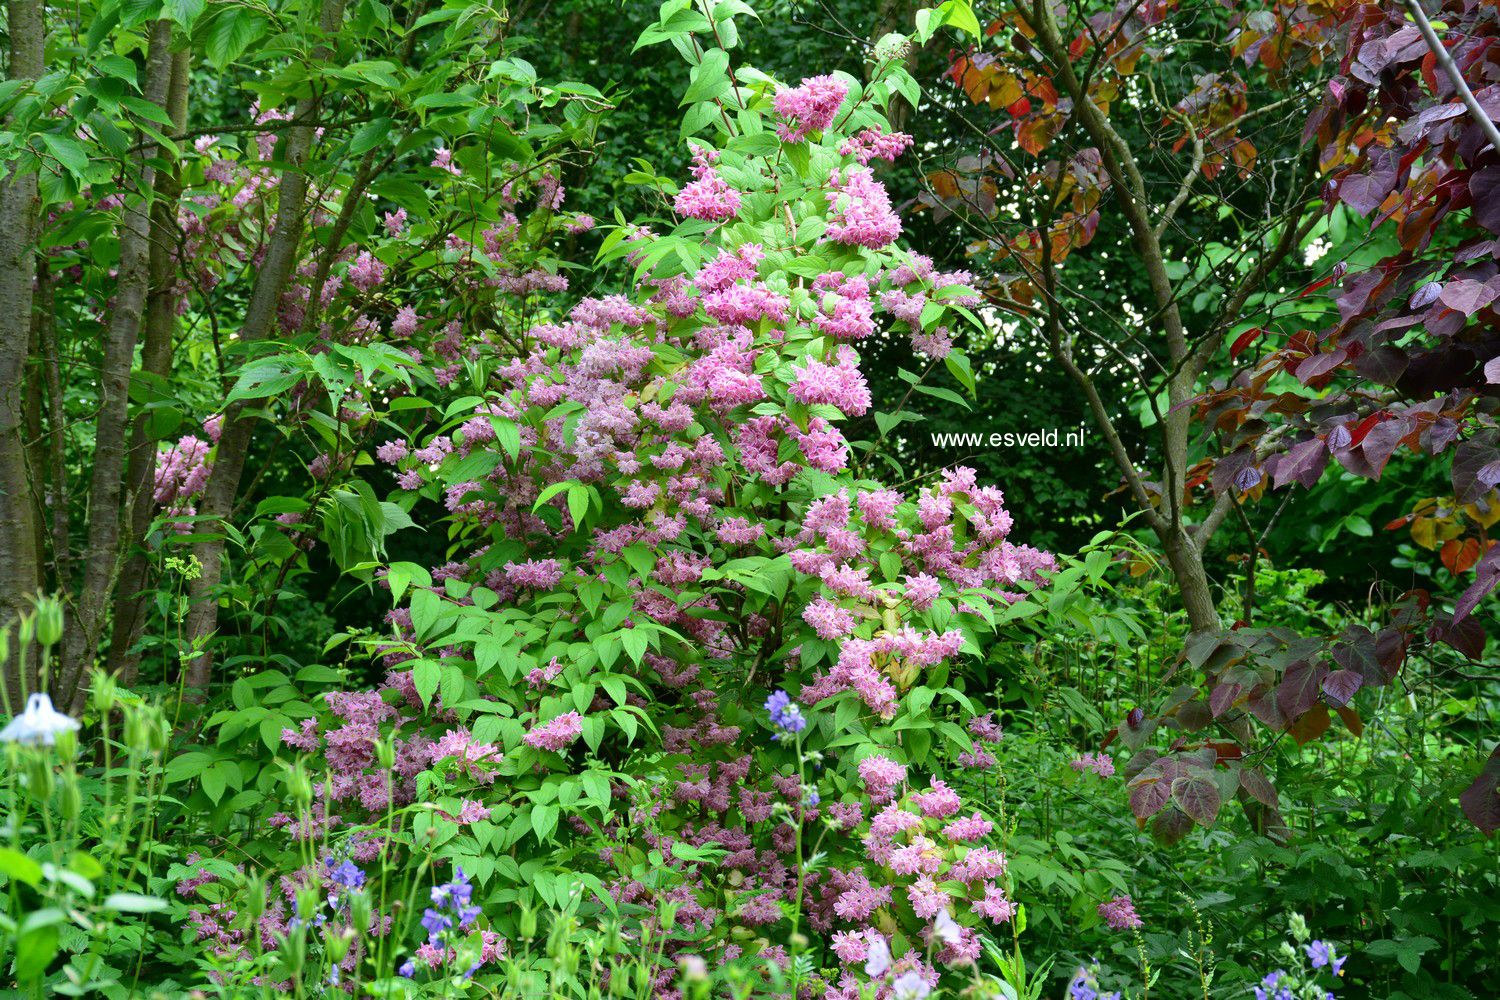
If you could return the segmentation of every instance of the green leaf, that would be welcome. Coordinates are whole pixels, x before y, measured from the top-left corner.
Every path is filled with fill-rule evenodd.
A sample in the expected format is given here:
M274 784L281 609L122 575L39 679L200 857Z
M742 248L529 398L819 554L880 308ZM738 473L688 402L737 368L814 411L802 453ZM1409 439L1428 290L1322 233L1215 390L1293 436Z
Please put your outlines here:
M249 8L240 6L222 6L209 27L206 37L206 54L211 65L221 72L244 53L251 43L263 35L266 26L264 20L252 13Z
M186 30L191 28L193 24L206 8L206 0L166 0L163 9L164 16L173 21Z
M81 183L86 183L89 164L89 157L86 148L77 140L71 137L43 133L40 138L50 154L54 157Z
M107 910L129 913L144 913L159 912L168 908L168 903L164 900L153 897L135 893L115 893L108 896L103 902L103 907Z
M50 924L27 931L22 934L16 944L15 961L15 976L23 983L41 976L46 970L58 952L59 938L58 926Z
M706 101L712 101L722 96L731 87L728 75L728 55L723 49L713 48L704 52L701 62L693 71L690 85L680 103L682 105Z
M242 368L238 379L226 400L227 405L243 399L268 397L287 391L299 383L305 376L300 358L289 355L279 355L248 364Z
M575 530L581 530L583 526L583 520L588 510L590 502L589 488L582 485L575 485L568 489L567 500L570 514L572 518Z
M12 879L21 881L33 886L38 886L42 878L42 869L37 863L17 850L7 847L0 847L0 872Z
M350 150L352 154L359 155L377 147L390 139L393 122L389 117L380 117L364 125L355 133L350 142Z
M413 682L417 692L424 706L431 707L433 695L437 692L441 679L441 670L439 664L431 660L424 659L417 662L413 669Z

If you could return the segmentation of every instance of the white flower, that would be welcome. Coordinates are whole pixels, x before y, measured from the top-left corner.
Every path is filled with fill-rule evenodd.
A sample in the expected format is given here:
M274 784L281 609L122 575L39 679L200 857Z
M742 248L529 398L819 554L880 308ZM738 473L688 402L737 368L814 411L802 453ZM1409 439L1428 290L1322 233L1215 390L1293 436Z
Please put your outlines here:
M883 936L871 935L869 939L869 946L865 968L866 974L872 978L882 977L887 971L891 963L891 954L887 943Z
M958 945L962 939L961 927L956 923L946 909L939 911L934 921L933 931L938 938L948 945Z
M931 987L918 971L912 970L899 977L893 985L893 995L896 1000L924 1000L931 992Z
M80 729L80 722L55 710L49 696L43 692L30 695L25 710L0 731L0 741L27 744L54 745L56 733Z

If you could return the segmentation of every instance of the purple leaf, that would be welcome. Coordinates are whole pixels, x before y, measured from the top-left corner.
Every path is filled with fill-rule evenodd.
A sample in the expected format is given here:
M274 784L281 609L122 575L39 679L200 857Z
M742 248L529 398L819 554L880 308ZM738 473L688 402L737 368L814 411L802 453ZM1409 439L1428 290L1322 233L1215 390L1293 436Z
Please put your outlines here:
M1327 435L1327 444L1330 450L1337 451L1347 448L1352 440L1347 424L1338 424Z
M1273 807L1277 805L1278 797L1274 788L1260 771L1249 769L1242 769L1239 773L1239 785L1252 797L1265 805Z
M1488 837L1500 828L1500 746L1496 746L1478 776L1458 797L1465 816Z
M1485 363L1484 368L1484 374L1487 383L1500 383L1500 357L1496 357Z
M1381 206L1391 189L1389 183L1369 175L1357 174L1344 178L1339 184L1338 197L1358 215L1370 216Z
M1171 793L1178 806L1190 817L1201 825L1208 826L1213 822L1219 810L1221 802L1218 788L1215 782L1202 775L1190 775L1178 778L1172 782Z
M1484 597L1500 582L1500 544L1492 544L1476 565L1476 582L1466 589L1455 603L1453 620L1456 624L1467 617Z
M1422 285L1412 297L1410 301L1411 309L1423 309L1437 300L1444 287L1440 282L1434 281Z
M1334 702L1339 705L1346 705L1363 685L1363 677L1358 673L1352 670L1342 669L1331 673L1322 681L1322 691Z
M1500 167L1493 166L1473 173L1469 180L1469 189L1473 199L1473 219L1478 225L1491 232L1500 233Z
M1500 288L1492 288L1487 283L1469 279L1460 279L1449 283L1444 287L1439 297L1440 303L1469 317L1491 303L1500 293Z
M1234 482L1235 488L1242 492L1248 492L1260 483L1262 479L1262 472L1254 466L1248 466L1235 475Z

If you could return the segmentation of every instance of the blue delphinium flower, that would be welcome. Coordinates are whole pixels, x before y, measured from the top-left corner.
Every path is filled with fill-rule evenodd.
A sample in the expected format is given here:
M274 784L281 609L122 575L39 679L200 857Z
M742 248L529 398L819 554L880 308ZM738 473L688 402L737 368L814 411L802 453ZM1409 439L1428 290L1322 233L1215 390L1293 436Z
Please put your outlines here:
M442 933L453 926L453 918L435 908L426 908L420 922L424 929L428 931L430 943L437 944Z
M335 868L333 858L329 857L326 862L332 870L329 877L334 884L352 891L363 887L365 880L365 874L351 861L346 860Z
M768 697L765 703L765 708L770 714L772 724L786 733L793 734L801 732L807 726L807 720L801 713L799 706L795 704L785 690L777 690Z

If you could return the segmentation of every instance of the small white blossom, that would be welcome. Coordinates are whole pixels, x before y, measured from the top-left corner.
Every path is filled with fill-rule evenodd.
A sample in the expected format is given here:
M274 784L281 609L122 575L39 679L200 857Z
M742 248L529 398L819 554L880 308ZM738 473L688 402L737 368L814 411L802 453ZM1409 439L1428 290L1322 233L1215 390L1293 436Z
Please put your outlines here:
M49 696L43 692L30 695L25 710L0 731L0 741L27 744L53 745L57 733L80 729L80 723L69 716L55 710Z

